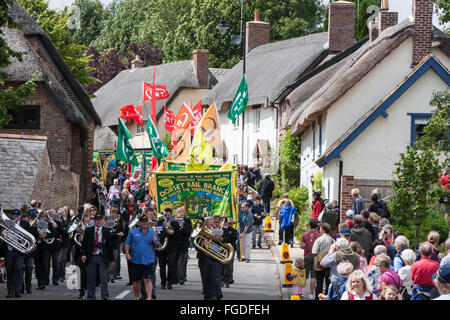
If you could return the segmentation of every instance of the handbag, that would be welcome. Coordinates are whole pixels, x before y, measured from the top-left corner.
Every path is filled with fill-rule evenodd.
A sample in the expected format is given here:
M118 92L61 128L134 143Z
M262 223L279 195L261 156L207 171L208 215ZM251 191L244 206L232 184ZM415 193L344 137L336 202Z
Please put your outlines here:
M315 256L313 261L314 263L314 270L317 271L322 271L326 268L323 268L320 264L322 260L327 254L327 252L320 252Z

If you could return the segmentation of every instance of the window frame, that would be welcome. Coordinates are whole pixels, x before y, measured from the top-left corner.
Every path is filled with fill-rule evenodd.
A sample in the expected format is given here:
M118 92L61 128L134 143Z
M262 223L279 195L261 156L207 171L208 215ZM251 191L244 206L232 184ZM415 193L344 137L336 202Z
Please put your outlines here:
M432 114L430 113L407 113L407 115L411 117L410 134L410 144L412 147L417 140L416 124L416 120L425 120L423 119L429 120L432 116Z
M26 104L18 107L19 111L18 117L19 123L18 125L11 125L11 122L3 127L3 129L9 129L30 130L40 130L41 128L41 106L39 105ZM32 128L26 127L24 124L24 111L28 111L26 110L36 110L38 115L37 120L37 126Z

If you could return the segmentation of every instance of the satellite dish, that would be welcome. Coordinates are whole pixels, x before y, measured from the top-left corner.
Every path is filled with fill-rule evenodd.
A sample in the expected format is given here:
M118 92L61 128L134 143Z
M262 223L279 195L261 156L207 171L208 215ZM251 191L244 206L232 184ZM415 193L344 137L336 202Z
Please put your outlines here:
M240 44L242 39L241 40L241 36L237 35L236 35L232 37L232 42L234 45L238 45Z

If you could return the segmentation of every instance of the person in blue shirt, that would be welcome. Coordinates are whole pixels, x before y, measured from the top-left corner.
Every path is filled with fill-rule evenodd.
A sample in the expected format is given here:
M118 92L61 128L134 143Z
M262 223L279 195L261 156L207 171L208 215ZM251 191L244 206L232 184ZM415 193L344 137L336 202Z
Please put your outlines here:
M298 214L295 207L291 205L291 201L286 200L284 201L283 202L283 206L280 212L281 226L281 230L285 231L284 232L284 242L289 244L293 247L294 225L294 219Z
M148 216L144 215L138 220L139 227L130 231L125 242L124 247L126 258L129 262L131 279L133 283L133 289L136 300L139 300L141 285L141 280L144 280L144 284L146 293L147 300L151 300L153 269L153 265L155 262L155 248L159 247L160 244L159 239L155 231L148 226L149 222Z

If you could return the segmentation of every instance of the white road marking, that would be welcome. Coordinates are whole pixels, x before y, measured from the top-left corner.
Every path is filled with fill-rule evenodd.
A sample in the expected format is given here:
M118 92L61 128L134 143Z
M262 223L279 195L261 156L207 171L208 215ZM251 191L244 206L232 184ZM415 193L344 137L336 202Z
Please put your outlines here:
M115 297L115 299L122 299L132 291L130 290L126 290L122 292L122 293Z

